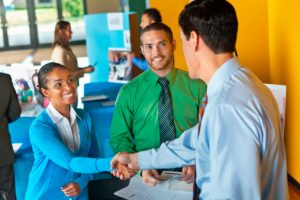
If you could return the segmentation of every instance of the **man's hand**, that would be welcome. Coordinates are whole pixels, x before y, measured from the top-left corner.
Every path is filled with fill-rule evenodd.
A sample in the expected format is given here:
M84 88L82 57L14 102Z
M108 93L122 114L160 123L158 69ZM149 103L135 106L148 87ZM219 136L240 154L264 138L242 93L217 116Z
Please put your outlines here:
M115 171L112 172L113 175L118 177L122 180L126 180L129 179L135 175L136 175L137 171L138 170L128 168L127 165L121 163L117 163L116 166Z
M136 171L139 169L138 162L138 157L137 153L131 154L123 152L121 153L116 154L110 163L111 165L111 169L115 169L112 173L113 175L118 177L121 179L128 179L128 177L132 175L132 171L128 171L128 168L133 170Z
M182 168L182 178L179 180L184 181L187 183L193 183L195 175L195 166L193 165L189 166L186 166Z
M72 182L66 185L61 188L61 191L64 192L65 196L69 196L67 197L72 196L70 197L78 196L80 194L81 190L79 185L75 182Z
M158 172L157 170L143 170L142 173L143 182L148 185L153 186L154 186L161 181L161 177Z

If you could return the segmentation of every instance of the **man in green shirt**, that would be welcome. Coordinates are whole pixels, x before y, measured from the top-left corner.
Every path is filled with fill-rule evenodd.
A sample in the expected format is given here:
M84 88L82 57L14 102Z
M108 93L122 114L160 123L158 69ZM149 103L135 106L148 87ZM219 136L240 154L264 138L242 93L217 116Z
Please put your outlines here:
M172 117L174 116L173 131L175 124L174 139L180 136L182 132L196 125L198 121L198 113L202 98L206 92L206 86L204 82L200 80L191 80L187 73L174 67L174 59L175 41L173 38L172 32L169 27L162 23L153 23L141 31L141 50L147 61L150 69L146 71L122 87L120 91L117 99L111 126L111 146L115 152L128 152L130 153L159 147L161 143L159 115L159 105L162 86L158 83L159 77L166 77L169 83L168 85L171 97L171 102L173 109ZM144 182L153 186L160 181L160 176L156 170L144 170L142 174ZM193 181L193 177L195 172L194 166L187 166L182 169L183 180L189 183Z

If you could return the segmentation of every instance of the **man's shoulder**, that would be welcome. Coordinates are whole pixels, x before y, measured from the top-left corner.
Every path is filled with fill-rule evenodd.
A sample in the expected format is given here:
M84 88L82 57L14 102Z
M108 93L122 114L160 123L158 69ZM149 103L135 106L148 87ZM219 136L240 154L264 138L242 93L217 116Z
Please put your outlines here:
M1 73L0 71L0 78L3 80L9 80L10 79L10 75L5 73Z
M9 74L1 73L0 74L0 83L2 87L1 88L7 87L12 84L11 77Z
M147 74L147 72L144 72L142 73L136 77L129 81L129 82L122 86L121 90L126 90L126 91L130 90L129 91L133 90L141 85L143 85L145 81L145 78Z

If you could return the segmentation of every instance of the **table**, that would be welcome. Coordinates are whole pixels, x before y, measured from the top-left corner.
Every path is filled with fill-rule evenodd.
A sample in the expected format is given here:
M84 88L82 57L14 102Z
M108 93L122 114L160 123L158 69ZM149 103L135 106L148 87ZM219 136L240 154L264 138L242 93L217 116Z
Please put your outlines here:
M96 151L97 151L96 155L103 158L112 157L114 154L110 145L110 127L113 113L114 109L114 104L118 94L119 90L123 84L119 83L105 82L96 82L94 83L90 83L85 85L84 90L84 96L99 95L104 95L108 96L108 99L102 100L92 101L88 101L84 102L84 108L91 116L93 123L93 133L95 134L97 141Z
M22 143L22 145L19 150L15 153L15 161L14 165L15 179L15 186L17 199L20 200L24 199L28 183L29 176L34 160L33 154L31 146L29 139L29 128L31 124L35 117L20 117L20 118L13 122L9 124L9 130L11 137L12 143Z
M90 181L88 186L89 190L89 198L93 200L122 200L124 199L113 194L115 192L129 185L129 180L123 181L115 177L108 173L101 173L102 177L100 179L96 180Z

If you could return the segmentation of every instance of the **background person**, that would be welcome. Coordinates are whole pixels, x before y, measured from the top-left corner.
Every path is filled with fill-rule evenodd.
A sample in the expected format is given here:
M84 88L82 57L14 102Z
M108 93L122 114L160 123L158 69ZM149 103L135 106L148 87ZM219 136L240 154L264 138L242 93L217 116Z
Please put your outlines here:
M71 24L67 21L62 20L58 21L55 27L54 40L52 44L52 48L53 48L51 56L51 61L61 64L65 66L70 69L71 72L75 74L76 77L81 77L86 73L92 72L95 69L91 66L88 66L83 68L79 68L78 66L77 59L72 50L70 46L70 41L72 37L72 33Z
M20 90L18 92L18 97L21 105L28 103L31 103L33 100L33 93L29 86L28 82L25 80L21 78L16 81L18 85L20 88Z
M160 12L155 8L149 8L144 11L141 18L140 28L143 29L150 24L158 22L162 22L162 18ZM132 62L135 65L143 71L145 71L149 68L146 60L143 58L136 57L134 53L132 52L130 56L131 56Z
M13 149L10 135L8 131L8 123L9 123L15 120L20 116L21 112L21 108L18 101L17 95L12 82L11 78L8 74L0 73L0 91L1 95L0 102L0 199L14 200L16 199L14 179L14 172L13 165L15 158Z
M95 139L92 133L92 122L90 116L83 109L75 109L72 106L76 100L77 92L77 84L73 75L69 69L57 63L52 62L45 65L41 68L38 75L40 92L50 100L50 104L42 112L31 124L29 134L34 154L34 163L30 173L28 186L25 199L29 200L36 199L50 200L57 199L65 199L66 197L75 197L78 199L88 199L87 184L92 177L91 173L110 171L109 166L109 162L111 158L89 158L93 156L92 149Z
M32 82L34 87L34 91L37 103L43 108L46 108L50 102L48 98L44 97L40 92L39 90L38 77L38 72L37 72L32 75Z

